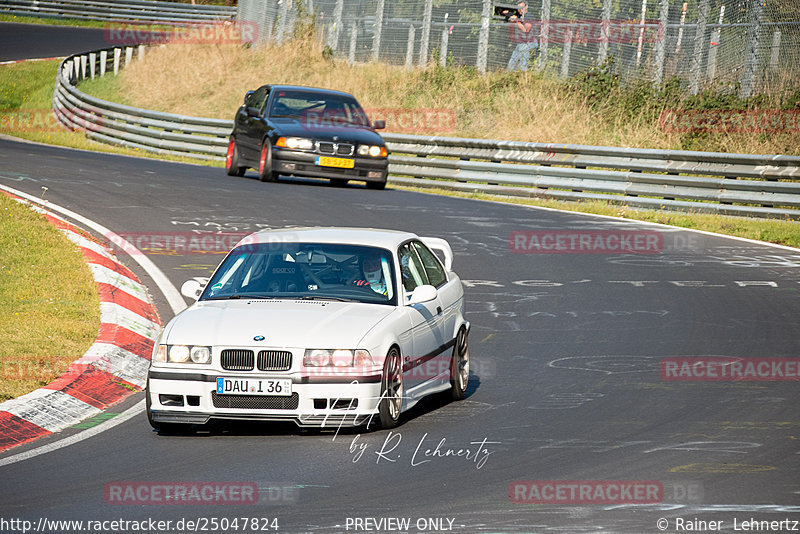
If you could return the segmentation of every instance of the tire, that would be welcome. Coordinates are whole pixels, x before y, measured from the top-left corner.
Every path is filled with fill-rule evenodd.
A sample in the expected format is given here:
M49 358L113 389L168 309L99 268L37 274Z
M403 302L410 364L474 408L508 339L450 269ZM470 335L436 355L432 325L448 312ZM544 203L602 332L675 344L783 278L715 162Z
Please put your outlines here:
M265 139L262 145L259 160L258 177L263 182L273 182L277 180L279 174L272 172L272 147L269 139Z
M330 181L331 185L335 187L345 187L347 184L349 180L348 179L338 178L331 178Z
M453 400L463 400L468 386L469 376L469 359L468 342L466 330L462 327L457 334L451 359L450 372L451 391L450 398Z
M366 186L368 189L377 190L384 190L386 186L386 182L385 181L381 182L368 182L370 181L366 182Z
M230 176L241 176L245 175L246 167L239 166L239 159L238 148L233 137L231 137L229 143L226 155L226 173Z
M380 403L379 404L379 420L383 429L388 429L393 428L398 424L401 413L403 397L402 359L399 351L395 346L389 352L386 357L382 374Z

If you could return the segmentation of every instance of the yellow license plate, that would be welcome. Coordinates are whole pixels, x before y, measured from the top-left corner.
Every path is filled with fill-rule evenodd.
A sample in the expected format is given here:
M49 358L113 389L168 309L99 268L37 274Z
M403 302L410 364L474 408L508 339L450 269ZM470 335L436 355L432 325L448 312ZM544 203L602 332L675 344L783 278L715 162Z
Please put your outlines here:
M331 157L321 156L316 157L316 164L320 166L332 167L341 168L347 168L349 169L354 168L355 161L352 159Z

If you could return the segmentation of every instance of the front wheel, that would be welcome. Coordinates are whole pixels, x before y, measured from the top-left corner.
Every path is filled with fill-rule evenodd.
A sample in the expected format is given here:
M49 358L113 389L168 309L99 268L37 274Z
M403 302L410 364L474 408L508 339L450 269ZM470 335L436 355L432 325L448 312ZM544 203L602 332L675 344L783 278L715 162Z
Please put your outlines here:
M382 378L381 393L379 407L379 417L382 428L387 429L394 428L399 421L402 407L403 391L402 360L398 349L394 346L388 353L383 367Z
M246 167L239 166L239 159L238 148L233 137L231 137L229 143L226 154L226 173L230 176L243 176L245 173Z
M278 174L272 171L272 147L269 139L265 139L262 145L259 161L258 177L262 181L266 181L273 182L277 180Z
M457 334L453 351L450 368L451 396L452 400L464 400L469 378L469 357L467 333L465 328L461 328Z

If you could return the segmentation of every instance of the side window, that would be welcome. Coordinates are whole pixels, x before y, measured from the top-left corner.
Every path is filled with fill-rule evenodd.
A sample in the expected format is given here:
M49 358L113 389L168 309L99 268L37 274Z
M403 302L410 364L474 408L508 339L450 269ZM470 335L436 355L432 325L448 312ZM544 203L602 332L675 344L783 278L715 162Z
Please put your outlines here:
M434 254L423 243L414 241L413 243L425 268L430 284L437 288L447 282L447 277L442 266Z
M255 107L263 112L266 101L269 93L266 87L261 87L248 97L246 105L249 107Z
M412 247L410 243L402 246L399 251L399 259L402 281L405 291L411 293L417 286L428 284L428 280L424 268L415 251Z

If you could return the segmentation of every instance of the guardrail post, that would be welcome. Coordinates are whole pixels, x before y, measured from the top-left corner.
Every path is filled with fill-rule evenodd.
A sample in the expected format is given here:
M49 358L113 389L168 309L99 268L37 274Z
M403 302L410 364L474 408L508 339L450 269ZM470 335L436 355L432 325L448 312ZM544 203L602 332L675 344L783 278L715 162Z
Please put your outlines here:
M445 22L445 25L442 31L440 51L440 65L445 68L447 65L448 43L449 39L449 29L447 25L448 14L446 13L444 18Z
M89 66L91 80L95 78L96 60L96 54L92 52L93 53L89 53Z
M569 73L570 57L572 44L573 28L571 25L567 30L565 36L565 40L563 48L562 58L560 70L560 76L563 78L569 78Z
M549 25L551 13L551 0L542 0L541 17L541 28L539 45L538 70L541 71L546 67L549 37Z
M408 30L408 37L406 55L405 63L405 67L407 70L411 70L413 65L413 60L415 37L415 28L413 24L410 24Z
M358 32L357 23L354 21L351 26L351 32L349 48L348 55L348 64L353 65L355 61L355 56L357 40L357 36Z
M118 75L120 63L121 54L122 50L120 48L116 48L112 51L114 52L113 67L113 72L115 76Z
M423 67L427 64L429 47L431 25L432 19L432 12L433 0L425 0L425 4L423 17L421 43L419 54L419 66Z
M125 50L125 62L123 66L128 67L132 61L133 53L133 48L131 47L126 47Z
M611 0L603 0L601 31L601 37L597 60L598 64L602 64L607 59L609 46L609 30L611 15Z
M372 56L375 61L379 60L382 35L383 23L385 7L385 0L378 0L376 9Z
M106 50L102 50L101 52L100 50L100 77L104 77L105 74L107 69L107 65L108 53Z
M702 74L702 61L703 57L705 37L705 32L709 7L708 0L700 0L698 18L695 32L693 55L691 63L689 88L692 95L698 94L700 89Z
M479 37L477 55L477 66L479 72L485 73L487 69L489 31L493 4L492 0L483 0L481 19L481 26L479 32Z
M140 61L144 59L145 51L145 47L143 44L139 44L141 45L138 45L137 60L139 60Z
M81 57L80 55L81 67L81 79L86 79L87 71L87 67L88 59L87 55L82 55Z

